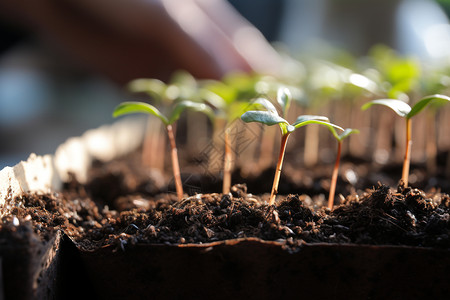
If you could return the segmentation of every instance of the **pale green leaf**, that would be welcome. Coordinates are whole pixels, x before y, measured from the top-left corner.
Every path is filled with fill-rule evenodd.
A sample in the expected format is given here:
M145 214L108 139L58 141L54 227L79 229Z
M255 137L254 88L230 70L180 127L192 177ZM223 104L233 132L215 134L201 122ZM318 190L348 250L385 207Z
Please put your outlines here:
M349 135L359 133L359 130L355 129L347 128L341 133L339 134L334 127L329 127L329 129L335 138L339 141L341 141L348 137Z
M201 99L212 106L214 108L219 110L223 110L226 108L227 104L225 100L220 96L214 92L211 91L207 89L203 88L204 89L200 89L199 94Z
M411 107L406 103L400 100L394 99L377 99L379 100L374 100L364 104L361 108L362 110L366 110L367 109L373 105L381 105L386 106L390 108L401 117L407 117L411 110Z
M131 102L124 102L118 105L115 109L113 113L113 117L117 117L123 115L137 113L145 113L153 115L157 117L166 125L170 124L169 123L166 117L155 107L154 106L147 103L141 102L133 102L129 101Z
M156 79L138 79L131 81L127 86L128 90L131 92L135 93L139 93L143 92L148 94L159 99L163 97L166 88L166 84L160 80Z
M205 104L204 103L200 103L187 100L185 100L178 103L177 104L173 110L169 118L168 123L168 124L172 124L178 120L182 112L187 109L190 110L205 113L210 119L214 118L214 114L211 108Z
M352 134L358 134L360 131L357 129L347 128L340 134L339 135L339 140L342 140L346 138Z
M241 119L245 122L249 123L250 122L257 122L262 123L269 126L282 123L289 125L289 124L286 120L279 116L268 111L246 111L241 117Z
M235 101L228 106L227 113L227 118L228 122L231 122L237 119L244 113L251 110L256 110L260 109L260 105L252 102Z
M298 124L305 122L305 121L314 120L320 121L329 122L329 120L328 118L324 116L310 115L302 115L298 117L297 117L296 121L291 125L295 126Z
M292 97L289 89L285 87L283 88L279 88L277 91L277 101L280 105L282 108L283 113L283 117L286 117L288 111L291 103Z
M278 116L278 113L275 107L269 100L263 98L259 98L252 102L255 104L259 104L263 106L267 109L268 113L269 111L270 113Z
M312 120L307 120L300 123L298 123L294 126L296 130L297 129L306 125L313 124L322 125L326 127L331 131L336 128L337 129L344 130L343 128L339 126L329 122L317 120L311 119Z
M440 101L450 101L450 97L443 95L436 94L434 95L427 96L423 98L414 105L409 113L408 112L407 118L410 118L414 116L424 109L429 103L435 100Z
M233 88L227 85L222 82L214 80L207 80L209 81L204 81L204 89L205 89L219 96L227 103L231 103L236 100L237 96L237 91Z

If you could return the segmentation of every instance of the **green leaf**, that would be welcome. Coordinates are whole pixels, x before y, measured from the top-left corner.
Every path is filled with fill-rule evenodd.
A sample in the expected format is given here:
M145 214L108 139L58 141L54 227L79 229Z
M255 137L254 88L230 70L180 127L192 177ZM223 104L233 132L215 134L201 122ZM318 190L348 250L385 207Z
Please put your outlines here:
M341 127L332 123L318 120L311 119L311 120L304 121L300 123L298 123L294 126L296 130L297 129L306 125L313 124L321 125L325 126L331 131L335 128L339 129L343 131L344 129Z
M237 119L244 113L251 110L257 110L261 107L259 106L261 105L250 102L237 101L233 103L232 103L228 106L227 113L227 122L231 122Z
M280 105L282 108L283 113L283 117L286 117L288 111L291 103L292 97L289 89L284 87L285 88L279 88L277 92L277 101Z
M169 122L165 116L155 107L147 103L141 102L123 102L116 107L113 113L113 117L117 117L123 115L137 113L145 113L153 115L159 118L165 125L169 125Z
M374 100L364 104L361 108L362 110L366 110L367 109L373 105L382 105L386 106L390 108L401 117L407 117L411 110L411 107L406 103L400 100L394 99L377 99L379 100Z
M156 79L138 79L131 81L127 86L127 87L129 91L135 93L139 93L143 92L159 100L163 98L164 96L165 91L167 87L165 83L160 80Z
M348 83L354 86L364 90L371 93L372 94L376 94L381 92L375 82L369 78L361 74L355 73L351 73L348 77Z
M433 95L427 96L423 98L414 105L409 113L408 112L407 118L410 118L414 116L424 109L428 104L434 100L450 101L450 97L443 95L435 94L437 95Z
M178 120L182 112L187 109L194 111L201 112L205 113L210 119L214 119L214 114L211 108L205 104L204 103L200 103L187 100L185 100L178 103L177 104L173 110L169 118L168 123L168 124L172 124Z
M358 134L360 131L357 129L347 128L340 134L339 135L339 140L341 141L349 136L349 135L354 134Z
M170 84L173 84L181 86L196 86L197 83L196 80L190 73L183 70L178 70L173 73L170 79Z
M165 83L160 80L156 79L148 79L142 78L144 79L139 79L133 80L127 85L128 89L132 92L154 92L160 94L163 92L166 86Z
M397 98L397 95L405 94L416 88L421 74L420 66L417 60L413 58L407 58L398 54L396 51L386 46L378 45L371 49L370 56L375 64L375 68L380 71L382 77L382 81L389 84L390 88L387 89L388 97L393 98Z
M257 122L262 123L269 126L282 123L289 125L289 123L284 119L278 115L272 113L268 111L246 111L241 117L242 120L247 123L252 122Z
M227 104L225 100L219 95L214 92L211 91L203 88L204 89L200 89L199 94L201 99L210 105L214 108L219 110L223 110L226 108Z
M219 81L211 80L207 80L209 81L204 81L204 89L205 89L221 97L226 103L229 103L234 102L237 96L237 91L233 88Z
M291 125L296 126L299 124L307 121L314 120L320 121L329 122L329 120L328 118L324 116L310 115L302 115L298 117L297 117L296 121Z
M263 106L267 109L268 113L269 111L270 113L278 116L278 113L275 107L269 100L263 98L259 98L252 102L255 104L259 104Z

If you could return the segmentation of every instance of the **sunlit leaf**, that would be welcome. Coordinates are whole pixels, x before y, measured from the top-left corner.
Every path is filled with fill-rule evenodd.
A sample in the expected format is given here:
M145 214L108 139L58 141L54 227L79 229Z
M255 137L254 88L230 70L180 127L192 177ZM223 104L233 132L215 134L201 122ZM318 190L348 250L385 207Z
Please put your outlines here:
M231 122L237 119L244 113L251 110L256 110L260 109L261 105L251 102L236 101L230 105L229 104L228 113L228 122Z
M237 90L227 85L222 82L213 80L207 80L209 81L204 81L203 88L221 97L226 103L230 103L234 101L237 97Z
M355 129L347 128L340 133L338 133L334 127L329 127L329 129L333 135L338 141L342 141L343 140L352 134L356 134L359 133L359 130Z
M277 91L277 102L279 103L282 108L283 113L283 117L286 117L288 111L292 100L292 97L289 89L287 88L279 88Z
M310 115L302 115L298 117L297 117L296 121L291 125L295 126L297 126L296 125L307 121L314 120L320 121L329 122L329 120L328 118L324 116Z
M268 111L246 111L241 117L241 119L245 122L249 123L250 122L257 122L262 123L269 126L281 123L289 124L287 121L278 115L272 113Z
M170 80L170 84L175 84L181 86L196 86L197 83L195 78L188 72L181 70L174 72Z
M410 118L414 116L424 109L430 102L435 101L450 101L450 97L443 95L435 94L437 95L433 95L427 96L423 98L414 105L413 106L410 112L408 113L407 117Z
M151 96L157 99L161 99L162 98L166 88L166 84L160 80L156 79L138 79L131 81L127 86L127 87L130 92L137 93L146 93Z
M420 71L420 66L417 60L413 58L408 58L400 55L390 48L383 45L377 45L372 48L370 52L370 57L373 59L375 66L379 71L382 76L381 81L388 83L389 88L386 90L388 97L394 98L398 98L398 95L407 93L414 89L418 85L421 69Z
M139 102L123 102L116 107L113 113L113 117L116 117L128 114L139 113L144 113L153 115L157 117L166 125L170 124L167 118L155 107L147 103Z
M275 115L278 115L278 113L275 107L269 100L263 98L259 98L252 102L255 104L259 104L263 106L263 107L267 109L267 111Z
M357 134L361 132L357 129L347 128L340 134L339 135L339 140L342 140L346 138L352 134Z
M401 117L407 117L411 110L411 107L406 103L400 100L394 99L377 99L379 100L374 100L369 102L365 104L361 107L362 111L367 109L373 105L381 105L386 106L390 108Z
M182 112L187 109L189 110L206 113L205 114L209 117L214 119L214 114L211 108L206 105L207 104L195 102L187 100L185 100L178 103L177 104L170 115L168 122L168 124L172 124L178 120Z
M215 109L219 110L223 110L226 108L227 104L225 100L220 96L214 92L211 91L207 89L204 88L199 91L199 95L201 99L210 105Z
M348 83L349 83L354 86L369 92L372 94L376 94L381 92L380 91L377 85L374 81L367 77L361 74L353 73L348 77Z
M339 129L343 131L344 129L339 126L332 123L318 120L310 119L296 124L295 126L294 124L295 129L297 129L306 125L313 124L322 125L326 127L331 130L331 128L334 128Z

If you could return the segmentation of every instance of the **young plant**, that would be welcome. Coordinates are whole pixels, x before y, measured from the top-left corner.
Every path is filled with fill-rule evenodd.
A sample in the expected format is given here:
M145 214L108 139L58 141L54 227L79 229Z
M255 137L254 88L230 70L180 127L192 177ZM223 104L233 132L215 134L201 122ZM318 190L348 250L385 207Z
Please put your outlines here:
M338 176L338 172L340 161L343 140L349 136L350 135L355 133L359 133L359 130L355 129L348 128L343 131L343 132L339 134L335 129L334 127L329 127L330 130L338 142L338 146L336 159L333 171L332 176L328 201L328 209L332 209L333 206L336 187L337 180Z
M178 199L182 200L184 194L181 179L180 170L173 126L174 124L179 118L182 112L186 109L205 113L208 115L212 115L212 110L204 104L185 100L177 103L167 117L160 112L157 108L150 104L142 102L123 102L116 107L113 113L113 117L117 117L123 115L135 113L146 113L155 116L162 121L166 128L171 148L171 156L174 179Z
M214 120L214 132L213 137L219 137L219 132L223 132L224 151L223 168L223 184L222 191L225 195L230 192L231 182L231 174L234 168L233 159L232 142L231 132L234 121L238 118L246 111L254 108L254 105L246 100L241 100L239 94L244 92L244 95L251 94L251 90L253 79L248 78L240 76L242 77L229 77L234 79L235 84L239 83L244 86L239 89L232 85L226 85L225 83L217 81L208 81L200 91L200 97L210 105L213 107L215 113ZM214 138L213 143L219 143ZM210 163L214 166L214 161Z
M246 111L240 118L245 122L258 122L269 126L277 124L279 125L281 132L281 145L273 183L271 194L269 201L269 205L273 205L278 191L278 187L287 141L291 133L299 128L309 124L314 124L323 125L329 128L333 127L342 130L342 128L329 122L328 118L323 116L305 115L299 116L293 124L291 124L284 118L280 117L274 105L269 101L260 97L254 102L263 106L267 111ZM277 93L277 100L282 108L282 115L286 117L291 101L291 97L288 89L284 88Z
M405 118L406 122L406 141L405 150L401 180L404 186L408 186L408 181L410 164L411 148L412 141L411 122L411 118L418 114L421 111L431 102L435 100L438 101L450 101L450 97L443 95L436 94L436 95L427 96L418 101L415 105L411 106L404 102L400 100L394 99L380 99L371 101L367 103L362 106L362 110L366 110L373 105L383 105L388 107L392 109L395 113L401 117Z
M141 78L133 80L127 84L127 90L142 100L142 97L149 98L150 103L156 106L164 113L169 108L174 106L178 102L184 100L191 100L195 99L194 95L196 91L197 84L194 78L190 74L180 71L174 73L167 83L157 79L147 78ZM142 148L142 161L143 165L163 171L166 152L166 138L164 133L165 129L163 124L156 118L149 118L146 127L146 135ZM188 127L188 134L192 128Z

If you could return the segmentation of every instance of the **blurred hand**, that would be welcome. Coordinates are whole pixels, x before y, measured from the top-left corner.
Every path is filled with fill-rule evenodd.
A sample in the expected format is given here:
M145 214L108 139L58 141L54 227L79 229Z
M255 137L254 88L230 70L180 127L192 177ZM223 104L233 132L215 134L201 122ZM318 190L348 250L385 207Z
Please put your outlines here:
M70 55L79 63L95 72L100 72L121 83L140 77L152 77L166 80L174 70L183 69L200 78L214 78L219 79L228 72L236 71L274 73L278 71L279 59L276 53L259 32L244 19L225 0L61 0L57 1L51 0L32 1L28 0L5 0L0 6L4 13L23 24Z

